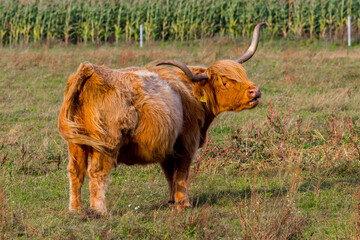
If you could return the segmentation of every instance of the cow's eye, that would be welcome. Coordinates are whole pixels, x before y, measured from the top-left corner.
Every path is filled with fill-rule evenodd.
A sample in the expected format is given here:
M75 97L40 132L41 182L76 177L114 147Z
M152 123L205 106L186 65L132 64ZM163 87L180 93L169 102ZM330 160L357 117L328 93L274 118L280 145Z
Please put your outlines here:
M228 87L230 86L230 83L226 82L223 82L223 86Z

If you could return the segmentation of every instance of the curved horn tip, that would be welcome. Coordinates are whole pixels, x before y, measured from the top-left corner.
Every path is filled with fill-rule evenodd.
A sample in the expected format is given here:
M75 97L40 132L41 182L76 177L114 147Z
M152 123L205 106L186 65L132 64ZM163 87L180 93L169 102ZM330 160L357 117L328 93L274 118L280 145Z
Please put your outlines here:
M241 57L236 60L235 61L241 64L242 63L243 63L250 59L254 54L257 48L258 43L259 41L259 37L260 27L267 24L264 22L257 24L254 29L253 33L253 37L250 45L248 49Z
M262 22L262 23L257 24L254 29L254 34L258 34L256 33L259 29L260 31L260 28L264 25L268 26L267 25L266 22Z

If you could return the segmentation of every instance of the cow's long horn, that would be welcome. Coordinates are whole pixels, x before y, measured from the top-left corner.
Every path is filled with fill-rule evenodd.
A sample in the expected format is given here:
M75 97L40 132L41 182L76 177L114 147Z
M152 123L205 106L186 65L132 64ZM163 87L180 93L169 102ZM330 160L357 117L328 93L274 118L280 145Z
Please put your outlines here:
M177 67L180 68L191 81L196 82L203 80L208 79L208 76L205 72L198 75L194 75L190 69L183 63L175 60L168 60L166 61L162 61L156 64L156 66L163 65L172 65Z
M241 57L236 60L235 61L239 63L243 63L250 59L254 54L257 48L259 40L259 35L260 27L267 23L258 23L255 28L253 33L253 37L250 45L248 49Z

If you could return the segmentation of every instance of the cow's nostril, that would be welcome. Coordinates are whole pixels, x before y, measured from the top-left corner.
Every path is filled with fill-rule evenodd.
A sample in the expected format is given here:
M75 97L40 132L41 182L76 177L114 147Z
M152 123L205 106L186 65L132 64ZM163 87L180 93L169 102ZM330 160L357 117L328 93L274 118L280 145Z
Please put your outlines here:
M248 90L250 91L248 92L250 96L255 97L256 93L255 89L250 89L252 90Z

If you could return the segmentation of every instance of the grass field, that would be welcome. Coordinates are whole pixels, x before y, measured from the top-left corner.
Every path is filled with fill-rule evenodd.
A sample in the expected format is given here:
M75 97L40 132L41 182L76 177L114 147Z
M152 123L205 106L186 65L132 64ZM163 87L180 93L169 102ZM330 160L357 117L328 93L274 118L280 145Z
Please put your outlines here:
M57 120L67 77L76 70L80 63L87 61L115 68L134 66L154 65L158 60L173 59L182 61L189 65L208 65L219 59L235 59L246 49L247 43L241 44L226 40L208 41L174 43L152 43L141 49L133 45L123 44L117 47L103 46L98 48L77 46L46 48L14 49L0 48L0 179L0 239L234 239L358 239L360 228L360 113L359 81L360 77L360 50L358 46L347 49L325 43L300 41L265 43L250 61L244 64L250 78L261 87L262 95L261 104L255 109L238 113L222 113L211 126L207 144L200 150L191 170L189 193L194 208L179 213L167 204L167 183L158 165L128 167L121 165L112 172L108 182L107 199L108 215L100 217L89 212L89 199L88 178L83 190L85 211L77 214L68 213L67 147L57 132Z

